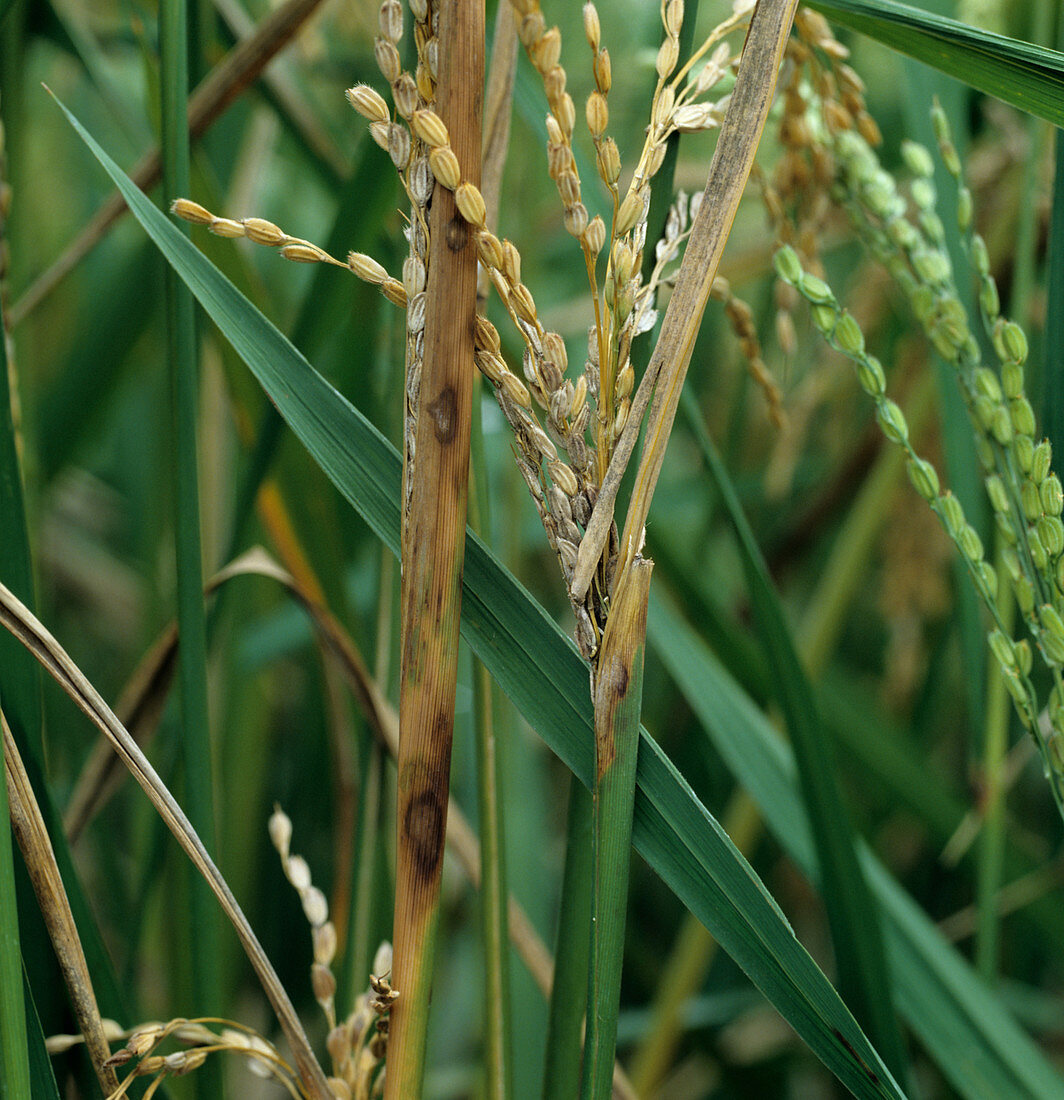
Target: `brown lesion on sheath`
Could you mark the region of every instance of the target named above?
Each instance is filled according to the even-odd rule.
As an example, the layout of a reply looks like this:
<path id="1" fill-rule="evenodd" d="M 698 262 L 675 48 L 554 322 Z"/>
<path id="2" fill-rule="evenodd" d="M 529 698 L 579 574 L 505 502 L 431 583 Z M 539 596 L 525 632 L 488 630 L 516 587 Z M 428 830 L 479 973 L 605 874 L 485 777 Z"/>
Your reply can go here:
<path id="1" fill-rule="evenodd" d="M 457 417 L 457 399 L 453 386 L 448 386 L 439 393 L 428 406 L 428 411 L 432 419 L 434 435 L 440 444 L 449 444 L 455 438 Z"/>
<path id="2" fill-rule="evenodd" d="M 616 746 L 613 738 L 604 731 L 596 730 L 596 775 L 601 776 L 607 772 L 616 758 Z"/>
<path id="3" fill-rule="evenodd" d="M 612 734 L 613 716 L 628 687 L 629 671 L 619 656 L 614 654 L 601 663 L 597 671 L 595 690 L 596 740 L 596 767 L 600 776 L 609 768 L 616 756 L 616 745 Z"/>
<path id="4" fill-rule="evenodd" d="M 606 661 L 600 663 L 597 673 L 597 682 L 596 693 L 603 703 L 619 703 L 625 696 L 628 689 L 630 677 L 630 669 L 625 660 L 629 655 L 622 656 L 615 654 L 608 656 Z"/>
<path id="5" fill-rule="evenodd" d="M 446 817 L 445 806 L 437 792 L 425 790 L 415 796 L 408 803 L 403 822 L 403 836 L 408 846 L 416 872 L 422 879 L 431 880 L 436 876 L 443 851 Z"/>
<path id="6" fill-rule="evenodd" d="M 615 698 L 618 700 L 623 699 L 627 692 L 630 677 L 630 673 L 627 666 L 623 666 L 618 669 L 613 689 Z"/>
<path id="7" fill-rule="evenodd" d="M 455 213 L 454 217 L 448 222 L 445 231 L 445 238 L 447 246 L 452 252 L 458 253 L 463 251 L 468 245 L 470 240 L 469 225 L 459 213 Z"/>
<path id="8" fill-rule="evenodd" d="M 629 568 L 628 575 L 618 584 L 616 596 L 598 656 L 597 666 L 594 670 L 596 761 L 597 774 L 601 777 L 613 765 L 618 753 L 614 727 L 619 710 L 627 706 L 626 697 L 632 685 L 633 661 L 642 661 L 641 649 L 645 645 L 647 600 L 653 563 L 638 555 Z"/>

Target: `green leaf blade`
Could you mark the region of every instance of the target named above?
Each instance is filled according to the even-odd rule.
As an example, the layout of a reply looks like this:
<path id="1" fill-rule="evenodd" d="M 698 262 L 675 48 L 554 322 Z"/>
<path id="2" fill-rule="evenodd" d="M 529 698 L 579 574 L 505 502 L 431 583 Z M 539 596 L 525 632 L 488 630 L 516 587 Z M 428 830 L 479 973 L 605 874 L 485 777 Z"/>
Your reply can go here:
<path id="1" fill-rule="evenodd" d="M 898 1076 L 906 1072 L 906 1054 L 890 1001 L 891 978 L 884 951 L 878 909 L 859 866 L 846 800 L 839 787 L 833 744 L 821 720 L 812 686 L 799 660 L 791 632 L 765 562 L 724 465 L 704 425 L 694 397 L 687 390 L 681 399 L 685 418 L 711 474 L 734 531 L 761 640 L 794 751 L 805 810 L 809 820 L 821 875 L 821 891 L 829 921 L 842 994 Z"/>
<path id="2" fill-rule="evenodd" d="M 1064 54 L 967 25 L 958 21 L 891 0 L 810 0 L 810 6 L 831 20 L 851 28 L 976 89 L 1059 126 L 1064 126 Z"/>

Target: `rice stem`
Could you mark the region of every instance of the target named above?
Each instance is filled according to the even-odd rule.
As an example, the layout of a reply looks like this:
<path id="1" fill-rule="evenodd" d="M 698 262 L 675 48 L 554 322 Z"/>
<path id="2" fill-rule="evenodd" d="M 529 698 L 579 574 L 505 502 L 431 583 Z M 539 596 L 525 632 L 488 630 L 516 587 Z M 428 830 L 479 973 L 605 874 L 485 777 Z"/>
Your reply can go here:
<path id="1" fill-rule="evenodd" d="M 438 186 L 430 212 L 427 301 L 416 435 L 416 471 L 408 481 L 412 495 L 403 535 L 401 668 L 393 986 L 400 994 L 392 1013 L 386 1076 L 386 1100 L 421 1096 L 446 821 L 457 671 L 462 571 L 465 537 L 476 280 L 476 244 L 469 226 L 458 212 L 453 192 Z M 480 108 L 483 73 L 483 7 L 479 4 L 447 0 L 440 5 L 439 66 L 435 109 L 446 126 L 454 152 L 474 183 L 478 183 L 481 158 Z"/>

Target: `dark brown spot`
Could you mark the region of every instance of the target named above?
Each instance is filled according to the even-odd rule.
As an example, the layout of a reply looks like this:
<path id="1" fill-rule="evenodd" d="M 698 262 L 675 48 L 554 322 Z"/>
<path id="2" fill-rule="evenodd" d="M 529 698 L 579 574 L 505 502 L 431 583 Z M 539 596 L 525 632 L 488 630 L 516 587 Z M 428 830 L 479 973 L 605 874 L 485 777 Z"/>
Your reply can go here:
<path id="1" fill-rule="evenodd" d="M 450 443 L 455 437 L 457 413 L 457 401 L 453 387 L 448 386 L 428 405 L 428 411 L 432 418 L 436 439 L 442 444 Z"/>
<path id="2" fill-rule="evenodd" d="M 445 827 L 445 814 L 440 799 L 432 791 L 425 791 L 410 800 L 405 813 L 403 830 L 416 871 L 426 881 L 435 877 L 442 856 Z"/>
<path id="3" fill-rule="evenodd" d="M 627 667 L 623 665 L 617 669 L 615 690 L 617 699 L 622 699 L 625 695 L 628 688 L 630 675 Z"/>
<path id="4" fill-rule="evenodd" d="M 601 664 L 598 670 L 596 694 L 601 700 L 604 705 L 610 705 L 618 702 L 623 699 L 628 689 L 630 677 L 629 669 L 618 655 L 614 654 Z"/>
<path id="5" fill-rule="evenodd" d="M 433 725 L 433 743 L 439 752 L 443 753 L 445 758 L 449 758 L 453 732 L 453 714 L 448 708 L 440 708 L 437 713 Z"/>
<path id="6" fill-rule="evenodd" d="M 469 225 L 460 214 L 456 214 L 447 225 L 445 231 L 445 238 L 448 248 L 453 252 L 460 252 L 465 249 L 469 241 Z"/>

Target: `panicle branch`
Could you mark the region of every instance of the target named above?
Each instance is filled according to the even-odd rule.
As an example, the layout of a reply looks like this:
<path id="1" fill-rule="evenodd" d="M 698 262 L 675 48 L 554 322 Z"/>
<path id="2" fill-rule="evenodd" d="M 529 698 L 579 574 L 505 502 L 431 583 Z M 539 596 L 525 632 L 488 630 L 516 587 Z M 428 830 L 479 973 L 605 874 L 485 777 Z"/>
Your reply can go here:
<path id="1" fill-rule="evenodd" d="M 184 220 L 206 226 L 213 234 L 230 239 L 245 238 L 258 244 L 277 248 L 282 258 L 301 263 L 325 263 L 348 269 L 360 279 L 378 287 L 383 295 L 394 304 L 404 308 L 408 304 L 402 282 L 389 275 L 382 265 L 364 253 L 350 252 L 346 263 L 338 260 L 310 241 L 288 235 L 275 224 L 264 219 L 253 217 L 237 220 L 215 216 L 199 204 L 179 197 L 171 205 L 171 212 Z"/>

